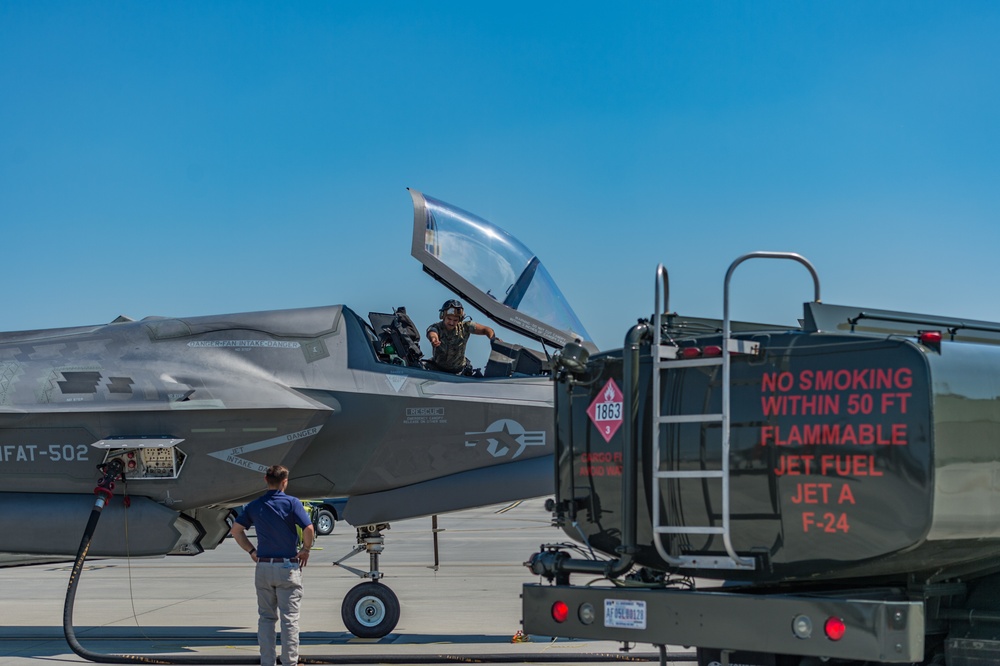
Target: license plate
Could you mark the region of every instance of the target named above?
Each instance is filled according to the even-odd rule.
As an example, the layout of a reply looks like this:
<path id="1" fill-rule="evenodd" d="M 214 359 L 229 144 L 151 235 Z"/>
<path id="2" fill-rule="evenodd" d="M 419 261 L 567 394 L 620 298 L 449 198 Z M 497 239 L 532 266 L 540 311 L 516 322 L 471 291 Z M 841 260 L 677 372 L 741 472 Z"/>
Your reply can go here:
<path id="1" fill-rule="evenodd" d="M 608 627 L 641 630 L 646 628 L 646 602 L 629 600 L 605 599 L 604 606 L 604 626 Z"/>

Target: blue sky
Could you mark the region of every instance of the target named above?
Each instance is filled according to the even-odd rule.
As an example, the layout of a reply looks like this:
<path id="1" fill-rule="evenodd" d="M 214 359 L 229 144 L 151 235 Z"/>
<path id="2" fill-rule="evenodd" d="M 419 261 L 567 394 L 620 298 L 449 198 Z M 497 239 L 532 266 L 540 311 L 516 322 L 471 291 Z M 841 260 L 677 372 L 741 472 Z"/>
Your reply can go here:
<path id="1" fill-rule="evenodd" d="M 655 266 L 662 261 L 671 273 L 671 309 L 700 316 L 720 316 L 724 273 L 734 258 L 753 250 L 798 251 L 817 265 L 825 301 L 999 321 L 1000 223 L 1000 5 L 988 2 L 636 2 L 632 3 L 442 2 L 61 2 L 0 0 L 0 235 L 5 286 L 0 331 L 103 323 L 117 316 L 184 316 L 345 303 L 363 314 L 404 304 L 423 328 L 447 296 L 409 256 L 410 186 L 502 225 L 538 253 L 601 348 L 619 346 L 629 326 L 652 309 Z M 733 316 L 754 321 L 792 322 L 812 292 L 807 273 L 792 263 L 750 262 L 736 271 Z"/>

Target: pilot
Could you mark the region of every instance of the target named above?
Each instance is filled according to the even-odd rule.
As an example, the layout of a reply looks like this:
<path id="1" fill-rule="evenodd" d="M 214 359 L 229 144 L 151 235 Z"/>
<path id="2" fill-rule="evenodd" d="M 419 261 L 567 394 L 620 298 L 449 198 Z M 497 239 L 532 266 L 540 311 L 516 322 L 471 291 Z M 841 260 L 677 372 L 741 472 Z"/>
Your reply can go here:
<path id="1" fill-rule="evenodd" d="M 433 348 L 433 358 L 427 362 L 427 368 L 454 374 L 462 374 L 471 375 L 473 371 L 470 361 L 466 358 L 465 353 L 468 340 L 471 334 L 485 335 L 492 341 L 496 337 L 493 328 L 465 319 L 464 309 L 460 301 L 452 299 L 445 302 L 439 312 L 440 321 L 432 324 L 427 328 L 426 335 Z"/>

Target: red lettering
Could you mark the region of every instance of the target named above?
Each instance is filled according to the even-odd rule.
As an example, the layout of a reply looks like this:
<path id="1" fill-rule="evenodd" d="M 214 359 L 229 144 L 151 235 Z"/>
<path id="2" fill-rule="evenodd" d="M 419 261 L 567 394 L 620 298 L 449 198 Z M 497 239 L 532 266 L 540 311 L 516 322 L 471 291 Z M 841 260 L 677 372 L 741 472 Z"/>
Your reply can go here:
<path id="1" fill-rule="evenodd" d="M 896 370 L 894 380 L 895 378 L 895 388 L 902 389 L 910 389 L 912 386 L 912 372 L 910 368 L 906 367 L 902 367 Z"/>
<path id="2" fill-rule="evenodd" d="M 797 504 L 817 504 L 829 502 L 829 490 L 833 485 L 829 483 L 796 483 L 796 494 L 791 499 L 792 503 Z"/>
<path id="3" fill-rule="evenodd" d="M 895 389 L 906 390 L 912 387 L 912 370 L 906 366 L 897 368 L 867 368 L 828 370 L 819 370 L 805 369 L 799 372 L 797 376 L 788 371 L 766 373 L 762 375 L 761 392 L 788 392 L 797 387 L 802 392 L 814 391 L 819 392 L 837 390 L 841 391 L 852 390 L 862 391 Z"/>
<path id="4" fill-rule="evenodd" d="M 808 391 L 812 389 L 813 370 L 804 370 L 800 373 L 799 380 L 799 386 L 802 391 Z"/>
<path id="5" fill-rule="evenodd" d="M 881 413 L 886 414 L 891 409 L 898 409 L 899 413 L 903 414 L 907 413 L 908 400 L 912 394 L 907 392 L 905 393 L 902 392 L 898 393 L 884 393 L 881 397 Z"/>
<path id="6" fill-rule="evenodd" d="M 852 504 L 856 504 L 855 499 L 849 485 L 847 483 L 842 485 L 838 500 L 838 504 L 848 503 Z"/>
<path id="7" fill-rule="evenodd" d="M 837 521 L 836 526 L 839 530 L 845 533 L 849 532 L 849 526 L 846 513 L 842 513 Z"/>
<path id="8" fill-rule="evenodd" d="M 775 391 L 786 392 L 792 389 L 794 384 L 794 377 L 790 371 L 784 371 L 780 373 L 765 373 L 762 377 L 762 381 L 761 390 L 775 392 Z"/>
<path id="9" fill-rule="evenodd" d="M 812 474 L 812 463 L 815 456 L 809 455 L 798 455 L 790 454 L 779 457 L 779 467 L 773 470 L 776 476 L 790 475 L 788 476 L 801 475 L 807 475 Z"/>
<path id="10" fill-rule="evenodd" d="M 826 476 L 861 477 L 867 476 L 872 477 L 884 476 L 884 472 L 875 468 L 875 456 L 870 454 L 849 454 L 845 455 L 827 454 L 820 457 L 819 466 L 820 474 Z"/>
<path id="11" fill-rule="evenodd" d="M 862 423 L 857 425 L 849 424 L 793 424 L 785 426 L 775 425 L 764 425 L 760 427 L 760 446 L 770 445 L 778 446 L 841 445 L 878 446 L 907 444 L 907 424 L 893 424 L 889 425 Z"/>
<path id="12" fill-rule="evenodd" d="M 803 512 L 802 517 L 802 524 L 803 532 L 807 533 L 813 528 L 817 528 L 826 533 L 849 533 L 849 525 L 846 513 L 837 514 L 830 512 L 824 513 L 820 521 L 815 518 L 816 514 L 812 512 Z"/>
<path id="13" fill-rule="evenodd" d="M 907 428 L 906 424 L 893 424 L 891 430 L 892 434 L 890 439 L 893 445 L 907 445 Z"/>
<path id="14" fill-rule="evenodd" d="M 808 532 L 811 525 L 816 525 L 814 517 L 816 515 L 812 512 L 803 512 L 802 517 L 803 528 L 803 532 Z"/>
<path id="15" fill-rule="evenodd" d="M 853 371 L 852 380 L 852 388 L 856 390 L 859 389 L 868 390 L 870 387 L 868 381 L 868 376 L 871 371 L 867 369 L 858 369 Z"/>
<path id="16" fill-rule="evenodd" d="M 622 462 L 622 452 L 594 452 L 592 453 L 584 453 L 579 456 L 582 463 L 601 463 Z"/>
<path id="17" fill-rule="evenodd" d="M 779 415 L 784 413 L 784 396 L 775 396 L 762 396 L 761 399 L 762 410 L 765 416 L 770 416 Z"/>
<path id="18" fill-rule="evenodd" d="M 849 389 L 851 386 L 852 375 L 851 371 L 844 369 L 836 371 L 834 378 L 834 387 L 841 391 Z"/>
<path id="19" fill-rule="evenodd" d="M 873 388 L 880 389 L 884 389 L 891 388 L 893 384 L 893 376 L 892 369 L 888 368 L 876 369 L 874 372 L 875 376 L 873 380 Z"/>
<path id="20" fill-rule="evenodd" d="M 829 391 L 833 386 L 833 371 L 823 371 L 816 374 L 816 391 Z"/>

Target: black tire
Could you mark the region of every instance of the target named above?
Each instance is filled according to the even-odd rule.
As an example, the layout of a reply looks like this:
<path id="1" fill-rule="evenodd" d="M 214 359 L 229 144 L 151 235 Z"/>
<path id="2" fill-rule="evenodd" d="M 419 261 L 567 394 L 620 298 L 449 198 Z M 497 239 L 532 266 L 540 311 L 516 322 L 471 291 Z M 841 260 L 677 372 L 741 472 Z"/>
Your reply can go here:
<path id="1" fill-rule="evenodd" d="M 342 605 L 342 619 L 348 631 L 360 638 L 382 638 L 393 630 L 398 622 L 400 613 L 400 607 L 398 599 L 391 589 L 377 582 L 364 582 L 354 587 L 345 595 Z"/>
<path id="2" fill-rule="evenodd" d="M 327 535 L 333 532 L 336 520 L 334 514 L 330 511 L 326 509 L 322 509 L 317 512 L 315 523 L 315 530 L 318 535 Z"/>

